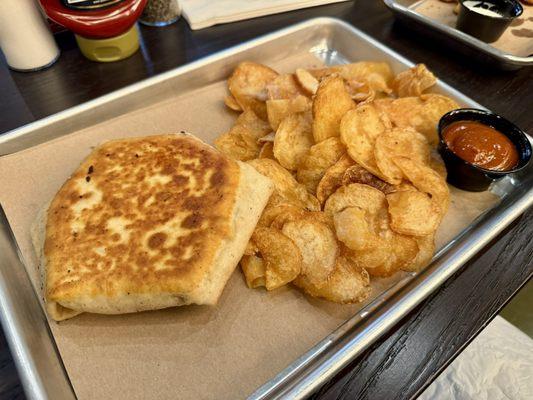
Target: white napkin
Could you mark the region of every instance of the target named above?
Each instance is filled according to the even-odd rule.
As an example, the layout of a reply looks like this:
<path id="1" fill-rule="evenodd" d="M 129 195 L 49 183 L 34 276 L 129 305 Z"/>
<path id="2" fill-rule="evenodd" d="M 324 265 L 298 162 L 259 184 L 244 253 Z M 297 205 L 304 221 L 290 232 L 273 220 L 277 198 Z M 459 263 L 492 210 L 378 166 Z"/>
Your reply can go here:
<path id="1" fill-rule="evenodd" d="M 498 315 L 421 395 L 417 400 L 442 400 L 446 399 L 463 400 L 520 400 L 533 399 L 533 340 L 524 333 Z"/>
<path id="2" fill-rule="evenodd" d="M 215 25 L 243 20 L 278 13 L 332 3 L 342 2 L 350 0 L 179 0 L 182 7 L 182 13 L 192 29 L 195 30 L 201 29 Z"/>

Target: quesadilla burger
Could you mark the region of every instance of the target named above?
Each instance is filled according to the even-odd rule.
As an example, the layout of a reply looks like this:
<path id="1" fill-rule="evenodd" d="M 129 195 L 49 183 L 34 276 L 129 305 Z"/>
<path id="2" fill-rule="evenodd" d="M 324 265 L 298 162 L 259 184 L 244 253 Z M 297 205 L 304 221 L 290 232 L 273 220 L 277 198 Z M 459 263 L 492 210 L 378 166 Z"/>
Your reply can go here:
<path id="1" fill-rule="evenodd" d="M 187 134 L 170 134 L 110 141 L 97 147 L 62 186 L 47 208 L 43 209 L 32 231 L 33 242 L 41 261 L 41 269 L 44 273 L 46 308 L 52 319 L 63 320 L 84 312 L 106 314 L 121 314 L 191 304 L 215 305 L 241 256 L 273 189 L 271 181 L 249 165 L 229 159 L 210 146 Z"/>

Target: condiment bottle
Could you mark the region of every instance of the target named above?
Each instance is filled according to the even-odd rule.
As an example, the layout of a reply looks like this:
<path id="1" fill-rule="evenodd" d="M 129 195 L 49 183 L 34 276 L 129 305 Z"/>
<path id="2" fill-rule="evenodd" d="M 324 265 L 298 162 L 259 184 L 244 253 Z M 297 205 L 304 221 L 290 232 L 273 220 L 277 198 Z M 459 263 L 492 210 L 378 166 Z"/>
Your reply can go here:
<path id="1" fill-rule="evenodd" d="M 48 67 L 56 61 L 59 55 L 59 50 L 49 29 L 37 5 L 34 0 L 0 0 L 0 46 L 6 58 L 8 64 L 12 69 L 22 71 L 29 71 L 36 70 Z"/>
<path id="2" fill-rule="evenodd" d="M 77 43 L 83 55 L 92 61 L 108 62 L 117 61 L 128 57 L 135 53 L 139 47 L 138 33 L 135 24 L 148 0 L 40 0 L 41 3 L 50 19 L 74 32 Z"/>
<path id="3" fill-rule="evenodd" d="M 165 26 L 173 23 L 177 21 L 181 14 L 181 7 L 177 0 L 148 0 L 145 8 L 140 18 L 140 22 L 146 25 L 153 26 Z"/>

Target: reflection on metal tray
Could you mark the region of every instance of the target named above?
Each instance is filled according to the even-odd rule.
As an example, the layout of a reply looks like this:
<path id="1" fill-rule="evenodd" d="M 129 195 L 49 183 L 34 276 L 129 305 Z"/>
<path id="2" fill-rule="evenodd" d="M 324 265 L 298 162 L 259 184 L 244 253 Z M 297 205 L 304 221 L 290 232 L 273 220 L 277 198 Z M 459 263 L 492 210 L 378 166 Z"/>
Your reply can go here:
<path id="1" fill-rule="evenodd" d="M 396 72 L 414 64 L 346 23 L 331 18 L 319 18 L 273 33 L 133 85 L 10 132 L 0 137 L 0 154 L 6 154 L 26 149 L 132 111 L 167 98 L 178 90 L 182 92 L 225 79 L 236 64 L 244 59 L 260 59 L 267 63 L 281 58 L 295 49 L 305 49 L 327 64 L 335 64 L 358 60 L 386 60 Z M 494 186 L 493 191 L 503 199 L 499 204 L 486 212 L 438 253 L 431 265 L 422 272 L 409 274 L 377 298 L 252 394 L 252 399 L 283 398 L 303 398 L 316 389 L 367 348 L 455 272 L 469 259 L 533 203 L 533 164 L 512 179 L 504 179 Z M 17 256 L 17 247 L 4 212 L 0 213 L 0 317 L 16 362 L 27 396 L 34 399 L 57 398 L 74 398 L 68 377 L 64 370 L 48 326 L 21 260 Z M 453 98 L 465 106 L 481 108 L 481 106 L 439 80 L 436 90 Z"/>
<path id="2" fill-rule="evenodd" d="M 505 51 L 462 32 L 453 27 L 455 19 L 452 13 L 450 17 L 440 15 L 439 20 L 431 18 L 418 11 L 424 7 L 428 9 L 424 14 L 429 14 L 429 8 L 425 7 L 428 0 L 382 0 L 401 22 L 405 22 L 408 27 L 420 32 L 426 36 L 432 37 L 445 43 L 451 48 L 461 52 L 468 56 L 502 69 L 507 70 L 512 70 L 527 66 L 533 66 L 533 50 L 530 45 L 526 45 L 531 52 L 523 50 L 521 55 L 509 51 Z M 440 7 L 447 7 L 452 8 L 453 4 L 440 3 Z M 527 43 L 531 43 L 526 39 L 520 39 Z M 495 43 L 499 44 L 500 40 Z"/>

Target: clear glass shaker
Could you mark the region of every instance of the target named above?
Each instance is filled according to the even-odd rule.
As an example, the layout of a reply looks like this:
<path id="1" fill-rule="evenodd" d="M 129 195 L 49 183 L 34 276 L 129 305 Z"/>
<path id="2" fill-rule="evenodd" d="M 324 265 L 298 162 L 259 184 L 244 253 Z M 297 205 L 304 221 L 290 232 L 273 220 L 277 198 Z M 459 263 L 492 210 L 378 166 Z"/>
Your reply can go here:
<path id="1" fill-rule="evenodd" d="M 181 9 L 178 0 L 148 0 L 148 1 L 139 20 L 143 24 L 150 26 L 155 26 L 159 27 L 169 25 L 177 21 L 181 15 Z"/>

